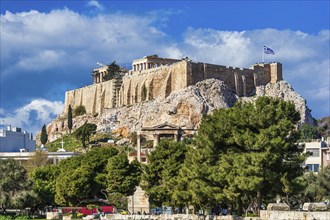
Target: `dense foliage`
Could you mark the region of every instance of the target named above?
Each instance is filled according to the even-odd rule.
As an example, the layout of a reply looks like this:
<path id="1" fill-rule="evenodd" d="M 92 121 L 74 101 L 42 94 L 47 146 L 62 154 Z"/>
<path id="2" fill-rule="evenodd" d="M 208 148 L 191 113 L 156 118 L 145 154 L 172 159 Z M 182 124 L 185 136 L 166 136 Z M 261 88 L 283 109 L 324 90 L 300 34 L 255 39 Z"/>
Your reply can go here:
<path id="1" fill-rule="evenodd" d="M 103 80 L 106 81 L 113 79 L 119 72 L 120 70 L 120 66 L 116 64 L 116 61 L 113 61 L 112 63 L 107 66 L 107 73 L 103 76 Z"/>
<path id="2" fill-rule="evenodd" d="M 303 182 L 305 186 L 304 189 L 304 201 L 315 202 L 317 202 L 330 201 L 330 166 L 328 166 L 323 169 L 317 174 L 311 172 L 308 174 L 304 176 L 304 180 Z"/>
<path id="3" fill-rule="evenodd" d="M 176 183 L 179 171 L 184 161 L 187 148 L 186 144 L 183 142 L 176 142 L 168 140 L 164 140 L 159 143 L 155 150 L 151 152 L 148 156 L 148 164 L 144 168 L 144 172 L 142 177 L 142 181 L 141 185 L 148 195 L 151 202 L 157 206 L 168 205 L 180 205 L 177 199 L 173 199 L 175 195 L 174 194 L 173 187 Z"/>
<path id="4" fill-rule="evenodd" d="M 77 106 L 74 110 L 74 115 L 75 117 L 78 116 L 86 114 L 86 111 L 85 106 L 81 105 Z"/>
<path id="5" fill-rule="evenodd" d="M 32 182 L 28 180 L 27 173 L 23 166 L 19 165 L 16 161 L 9 159 L 5 160 L 0 160 L 0 206 L 4 211 L 8 208 L 17 208 L 21 209 L 25 207 L 29 207 L 34 206 L 35 201 L 37 197 L 32 188 Z"/>
<path id="6" fill-rule="evenodd" d="M 240 213 L 243 209 L 243 202 L 246 198 L 251 202 L 255 201 L 257 209 L 259 209 L 263 198 L 274 198 L 277 194 L 285 195 L 282 189 L 287 185 L 291 185 L 295 178 L 303 174 L 303 170 L 300 165 L 305 160 L 302 154 L 303 148 L 296 143 L 299 137 L 296 127 L 300 117 L 293 104 L 277 99 L 262 97 L 251 103 L 240 102 L 230 109 L 219 109 L 211 115 L 204 118 L 195 141 L 196 148 L 191 148 L 184 165 L 181 173 L 187 181 L 187 186 L 191 193 L 191 203 L 199 207 L 211 207 L 217 203 L 224 202 L 237 204 L 236 208 Z"/>
<path id="7" fill-rule="evenodd" d="M 85 124 L 78 128 L 74 133 L 76 139 L 81 140 L 82 146 L 86 148 L 87 147 L 86 142 L 87 141 L 89 143 L 91 135 L 95 134 L 97 127 L 95 124 L 85 123 Z"/>
<path id="8" fill-rule="evenodd" d="M 122 153 L 112 157 L 108 159 L 108 163 L 106 168 L 107 172 L 106 178 L 107 186 L 107 191 L 110 193 L 120 193 L 127 196 L 131 195 L 135 192 L 135 187 L 139 185 L 141 172 L 140 168 L 140 164 L 135 160 L 130 163 L 129 162 L 126 154 Z"/>
<path id="9" fill-rule="evenodd" d="M 302 124 L 299 130 L 300 130 L 300 138 L 304 140 L 306 140 L 317 139 L 321 137 L 320 133 L 317 127 L 312 125 L 306 124 Z"/>
<path id="10" fill-rule="evenodd" d="M 115 192 L 124 195 L 132 195 L 136 186 L 138 185 L 141 172 L 139 163 L 135 161 L 128 163 L 126 155 L 120 153 L 116 148 L 110 147 L 97 147 L 85 154 L 69 158 L 60 162 L 58 165 L 51 165 L 37 168 L 29 175 L 34 182 L 34 189 L 38 194 L 40 203 L 44 203 L 44 205 L 50 205 L 57 204 L 63 206 L 77 206 L 83 204 L 88 204 L 90 200 L 104 197 L 102 190 L 106 190 L 110 194 Z M 123 164 L 118 162 L 123 160 Z M 112 204 L 116 201 L 110 201 Z"/>
<path id="11" fill-rule="evenodd" d="M 56 191 L 56 179 L 60 172 L 59 167 L 57 166 L 52 165 L 48 165 L 46 166 L 42 166 L 38 167 L 30 174 L 30 178 L 33 182 L 33 190 L 37 193 L 38 197 L 37 202 L 36 200 L 36 205 L 39 206 L 55 205 L 55 196 L 54 198 Z"/>

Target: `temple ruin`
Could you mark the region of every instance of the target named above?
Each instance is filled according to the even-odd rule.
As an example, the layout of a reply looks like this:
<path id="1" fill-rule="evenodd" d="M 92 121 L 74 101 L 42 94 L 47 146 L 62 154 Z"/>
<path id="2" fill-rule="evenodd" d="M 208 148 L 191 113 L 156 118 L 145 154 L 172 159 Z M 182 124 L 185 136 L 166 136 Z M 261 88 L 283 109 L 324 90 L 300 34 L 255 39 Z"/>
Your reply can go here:
<path id="1" fill-rule="evenodd" d="M 271 63 L 258 63 L 253 65 L 249 68 L 228 67 L 220 65 L 191 61 L 187 58 L 177 59 L 162 58 L 155 55 L 151 55 L 133 61 L 131 70 L 124 72 L 119 76 L 105 82 L 103 78 L 107 71 L 107 66 L 100 67 L 92 71 L 93 84 L 85 87 L 66 92 L 64 113 L 66 113 L 70 104 L 73 109 L 80 105 L 85 106 L 87 114 L 92 114 L 101 113 L 104 108 L 113 108 L 127 106 L 154 99 L 157 97 L 161 98 L 165 98 L 174 91 L 180 90 L 204 80 L 214 78 L 224 81 L 230 90 L 241 97 L 254 95 L 256 90 L 256 86 L 265 85 L 269 83 L 275 83 L 282 80 L 282 64 L 277 62 Z"/>

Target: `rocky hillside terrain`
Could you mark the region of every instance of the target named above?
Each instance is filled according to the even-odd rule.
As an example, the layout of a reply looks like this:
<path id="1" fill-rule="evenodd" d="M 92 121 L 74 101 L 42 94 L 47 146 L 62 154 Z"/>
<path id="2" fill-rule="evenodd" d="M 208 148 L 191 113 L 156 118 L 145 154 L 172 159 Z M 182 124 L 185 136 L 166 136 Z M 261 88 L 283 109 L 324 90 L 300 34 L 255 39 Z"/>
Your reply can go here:
<path id="1" fill-rule="evenodd" d="M 330 116 L 322 118 L 317 121 L 317 126 L 319 131 L 321 135 L 321 136 L 325 138 L 330 137 Z"/>
<path id="2" fill-rule="evenodd" d="M 79 127 L 86 122 L 97 124 L 99 131 L 118 131 L 123 132 L 127 135 L 128 133 L 140 130 L 143 127 L 150 127 L 165 123 L 173 124 L 177 126 L 191 128 L 197 128 L 202 118 L 203 114 L 209 114 L 216 109 L 221 108 L 227 108 L 231 107 L 240 99 L 248 101 L 252 101 L 260 96 L 267 96 L 278 97 L 288 101 L 294 102 L 296 108 L 300 113 L 302 123 L 314 124 L 314 120 L 312 117 L 304 99 L 297 93 L 293 90 L 292 86 L 285 81 L 282 81 L 264 86 L 257 87 L 256 95 L 252 97 L 239 98 L 231 91 L 227 87 L 224 82 L 214 79 L 209 79 L 200 82 L 195 85 L 186 88 L 182 90 L 171 93 L 167 98 L 163 99 L 159 98 L 146 102 L 142 102 L 138 104 L 120 108 L 104 109 L 102 114 L 98 115 L 87 115 L 79 116 L 73 119 L 74 129 Z M 50 141 L 54 140 L 68 132 L 66 115 L 61 114 L 47 126 Z"/>

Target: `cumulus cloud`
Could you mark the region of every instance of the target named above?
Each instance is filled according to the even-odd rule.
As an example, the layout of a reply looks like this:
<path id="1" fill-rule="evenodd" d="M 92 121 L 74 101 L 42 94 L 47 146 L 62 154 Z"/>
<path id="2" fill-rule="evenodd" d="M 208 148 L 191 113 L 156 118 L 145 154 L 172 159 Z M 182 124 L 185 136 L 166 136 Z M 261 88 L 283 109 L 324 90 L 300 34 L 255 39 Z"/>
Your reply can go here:
<path id="1" fill-rule="evenodd" d="M 13 113 L 5 111 L 4 109 L 0 109 L 0 120 L 3 125 L 11 125 L 15 127 L 20 127 L 24 129 L 29 129 L 29 132 L 33 132 L 35 134 L 41 129 L 42 124 L 47 124 L 53 120 L 56 115 L 60 114 L 63 110 L 64 104 L 60 101 L 51 101 L 43 99 L 35 99 L 29 103 L 16 109 Z"/>
<path id="2" fill-rule="evenodd" d="M 246 67 L 261 61 L 263 44 L 275 50 L 275 55 L 265 55 L 265 62 L 276 61 L 283 63 L 283 77 L 305 98 L 315 117 L 330 115 L 328 108 L 329 104 L 329 30 L 322 30 L 316 34 L 311 34 L 290 30 L 265 29 L 238 31 L 226 31 L 207 28 L 188 28 L 182 31 L 182 36 L 172 36 L 162 29 L 172 14 L 167 14 L 165 19 L 162 13 L 129 14 L 121 12 L 115 13 L 104 13 L 93 16 L 87 16 L 65 8 L 44 13 L 37 11 L 14 13 L 8 11 L 1 15 L 1 108 L 6 114 L 7 121 L 30 127 L 27 123 L 23 125 L 23 120 L 30 122 L 28 117 L 37 116 L 39 122 L 47 120 L 51 117 L 40 110 L 27 110 L 35 97 L 41 97 L 37 100 L 64 100 L 64 94 L 66 90 L 77 88 L 91 83 L 91 69 L 95 67 L 97 62 L 110 63 L 114 60 L 119 64 L 129 63 L 133 60 L 151 54 L 157 54 L 162 57 L 179 58 L 188 56 L 191 60 L 231 66 Z M 96 1 L 88 1 L 88 6 L 102 9 L 100 4 Z M 23 119 L 15 119 L 19 113 Z"/>
<path id="3" fill-rule="evenodd" d="M 98 1 L 94 0 L 91 0 L 87 2 L 86 6 L 90 7 L 94 7 L 99 10 L 104 10 L 105 9 L 104 6 L 101 5 Z"/>

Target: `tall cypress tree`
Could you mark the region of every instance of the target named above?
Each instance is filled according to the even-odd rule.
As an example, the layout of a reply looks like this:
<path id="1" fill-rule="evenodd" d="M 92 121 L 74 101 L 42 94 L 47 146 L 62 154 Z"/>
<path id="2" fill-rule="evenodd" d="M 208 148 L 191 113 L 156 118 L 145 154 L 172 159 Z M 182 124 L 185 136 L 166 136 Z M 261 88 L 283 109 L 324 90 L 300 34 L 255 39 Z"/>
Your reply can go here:
<path id="1" fill-rule="evenodd" d="M 73 128 L 72 117 L 72 110 L 71 105 L 69 105 L 68 112 L 68 127 L 71 134 L 72 126 Z"/>
<path id="2" fill-rule="evenodd" d="M 41 135 L 40 140 L 43 145 L 45 145 L 47 143 L 48 139 L 48 137 L 46 129 L 46 125 L 44 124 L 41 131 Z"/>

